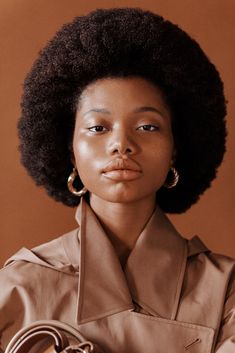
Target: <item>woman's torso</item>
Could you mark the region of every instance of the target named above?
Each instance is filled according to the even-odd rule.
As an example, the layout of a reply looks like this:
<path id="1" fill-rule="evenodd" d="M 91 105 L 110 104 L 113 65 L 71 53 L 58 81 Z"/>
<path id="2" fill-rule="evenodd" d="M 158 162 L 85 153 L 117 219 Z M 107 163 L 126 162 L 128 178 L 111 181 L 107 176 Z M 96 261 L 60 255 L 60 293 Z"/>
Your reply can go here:
<path id="1" fill-rule="evenodd" d="M 178 234 L 164 215 L 159 213 L 153 217 L 137 242 L 127 261 L 126 266 L 122 269 L 112 246 L 89 208 L 86 209 L 87 220 L 81 227 L 49 243 L 40 246 L 31 251 L 24 249 L 17 253 L 0 272 L 1 293 L 0 298 L 0 331 L 2 331 L 2 347 L 4 348 L 14 333 L 22 327 L 36 320 L 54 319 L 68 323 L 81 331 L 85 337 L 99 344 L 104 352 L 115 353 L 142 353 L 146 350 L 150 353 L 163 353 L 168 352 L 181 353 L 185 351 L 201 353 L 213 352 L 215 346 L 235 330 L 235 324 L 229 313 L 234 310 L 234 300 L 231 296 L 226 307 L 225 303 L 231 284 L 231 275 L 234 263 L 231 259 L 210 253 L 196 236 L 189 242 Z M 228 320 L 225 332 L 219 332 L 225 310 Z M 230 353 L 235 348 L 227 343 L 227 347 L 216 350 L 222 353 Z M 81 223 L 81 213 L 78 217 Z"/>

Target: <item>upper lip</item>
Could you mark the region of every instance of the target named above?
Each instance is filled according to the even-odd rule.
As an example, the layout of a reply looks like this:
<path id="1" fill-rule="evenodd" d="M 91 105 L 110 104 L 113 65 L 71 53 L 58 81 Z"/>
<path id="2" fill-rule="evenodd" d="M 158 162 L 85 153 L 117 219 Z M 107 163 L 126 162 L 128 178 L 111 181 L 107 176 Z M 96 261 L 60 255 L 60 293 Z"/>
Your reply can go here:
<path id="1" fill-rule="evenodd" d="M 141 170 L 137 164 L 137 163 L 130 159 L 127 159 L 117 158 L 113 160 L 112 160 L 109 162 L 108 163 L 103 170 L 103 172 L 107 172 L 115 170 L 132 170 L 136 171 L 141 172 Z"/>

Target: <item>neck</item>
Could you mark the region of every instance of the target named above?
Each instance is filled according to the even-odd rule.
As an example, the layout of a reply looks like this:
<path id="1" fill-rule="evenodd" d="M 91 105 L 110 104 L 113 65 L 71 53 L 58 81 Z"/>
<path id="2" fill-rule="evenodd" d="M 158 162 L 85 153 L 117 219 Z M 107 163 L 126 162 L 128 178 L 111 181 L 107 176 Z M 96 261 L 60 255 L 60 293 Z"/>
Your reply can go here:
<path id="1" fill-rule="evenodd" d="M 123 267 L 129 254 L 133 248 L 137 239 L 151 216 L 156 206 L 155 195 L 144 199 L 129 203 L 114 203 L 102 199 L 91 193 L 90 200 L 90 205 L 98 218 L 116 251 L 116 252 Z"/>

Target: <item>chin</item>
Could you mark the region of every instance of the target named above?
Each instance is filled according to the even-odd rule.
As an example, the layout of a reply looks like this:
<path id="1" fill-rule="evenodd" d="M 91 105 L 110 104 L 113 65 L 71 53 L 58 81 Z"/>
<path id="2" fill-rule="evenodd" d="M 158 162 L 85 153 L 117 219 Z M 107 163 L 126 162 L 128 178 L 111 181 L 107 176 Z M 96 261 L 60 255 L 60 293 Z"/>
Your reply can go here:
<path id="1" fill-rule="evenodd" d="M 103 199 L 103 200 L 114 203 L 121 203 L 125 204 L 134 202 L 138 201 L 143 198 L 145 197 L 138 192 L 133 192 L 127 191 L 120 192 L 115 191 L 117 192 L 110 192 L 99 194 L 96 193 L 96 196 Z"/>

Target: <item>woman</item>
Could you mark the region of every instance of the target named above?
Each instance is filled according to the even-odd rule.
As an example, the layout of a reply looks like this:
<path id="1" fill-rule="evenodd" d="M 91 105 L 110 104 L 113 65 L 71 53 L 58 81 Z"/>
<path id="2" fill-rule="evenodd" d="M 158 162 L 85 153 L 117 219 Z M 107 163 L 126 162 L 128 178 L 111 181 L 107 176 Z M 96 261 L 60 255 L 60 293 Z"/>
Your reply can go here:
<path id="1" fill-rule="evenodd" d="M 37 184 L 45 187 L 49 195 L 69 206 L 78 206 L 76 216 L 79 228 L 33 250 L 22 249 L 7 262 L 0 275 L 0 315 L 1 346 L 3 351 L 13 334 L 21 328 L 37 320 L 52 319 L 71 324 L 107 352 L 192 352 L 231 353 L 235 347 L 235 327 L 234 260 L 211 253 L 197 236 L 188 241 L 177 232 L 164 213 L 182 213 L 188 209 L 210 185 L 223 158 L 226 134 L 225 121 L 226 109 L 222 82 L 216 69 L 193 39 L 175 25 L 148 11 L 130 8 L 98 10 L 78 18 L 61 29 L 40 54 L 25 82 L 22 104 L 22 116 L 19 123 L 20 148 L 24 165 Z"/>

